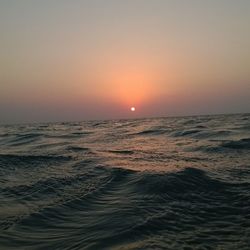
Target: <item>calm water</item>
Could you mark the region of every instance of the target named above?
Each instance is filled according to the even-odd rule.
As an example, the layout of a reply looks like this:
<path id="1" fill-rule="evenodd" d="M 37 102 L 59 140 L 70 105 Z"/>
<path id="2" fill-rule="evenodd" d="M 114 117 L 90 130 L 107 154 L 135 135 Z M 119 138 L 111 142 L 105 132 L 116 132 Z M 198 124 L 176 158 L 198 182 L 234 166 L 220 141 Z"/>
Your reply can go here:
<path id="1" fill-rule="evenodd" d="M 123 120 L 5 126 L 0 126 L 0 249 L 174 249 L 250 249 L 250 115 L 210 116 L 129 120 Z"/>

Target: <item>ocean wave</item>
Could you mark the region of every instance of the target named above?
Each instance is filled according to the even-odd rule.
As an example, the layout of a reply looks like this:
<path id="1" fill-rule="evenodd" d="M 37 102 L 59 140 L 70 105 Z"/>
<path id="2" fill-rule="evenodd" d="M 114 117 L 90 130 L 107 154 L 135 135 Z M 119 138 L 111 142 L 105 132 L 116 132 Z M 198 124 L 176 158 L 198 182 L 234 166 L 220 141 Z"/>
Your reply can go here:
<path id="1" fill-rule="evenodd" d="M 143 173 L 121 169 L 104 169 L 106 176 L 105 181 L 97 185 L 91 190 L 79 193 L 70 200 L 65 199 L 64 202 L 59 202 L 34 212 L 15 223 L 15 234 L 24 245 L 30 241 L 43 240 L 48 240 L 49 235 L 41 230 L 45 228 L 50 228 L 50 232 L 55 236 L 54 241 L 47 246 L 63 248 L 71 241 L 78 242 L 79 248 L 96 249 L 108 249 L 140 241 L 144 247 L 148 246 L 147 240 L 149 236 L 157 245 L 157 237 L 161 235 L 171 239 L 177 234 L 186 235 L 186 248 L 195 245 L 190 239 L 201 240 L 199 232 L 204 232 L 208 238 L 219 237 L 224 240 L 224 227 L 233 232 L 237 228 L 237 224 L 244 222 L 242 217 L 232 219 L 236 212 L 240 214 L 250 208 L 250 202 L 241 202 L 241 197 L 234 185 L 211 178 L 203 171 L 197 169 L 189 168 L 179 172 L 167 174 Z M 47 195 L 56 191 L 60 186 L 75 185 L 75 178 L 70 179 L 48 180 L 48 182 L 36 184 Z M 208 222 L 217 227 L 216 232 L 206 231 L 201 225 Z M 89 178 L 86 176 L 81 176 L 78 181 L 83 182 Z M 51 181 L 55 188 L 47 190 L 44 186 L 51 186 Z M 211 246 L 213 241 L 207 246 Z"/>
<path id="2" fill-rule="evenodd" d="M 90 152 L 91 151 L 90 148 L 77 146 L 68 146 L 66 149 L 70 151 L 78 152 L 85 151 L 86 153 L 86 151 Z"/>
<path id="3" fill-rule="evenodd" d="M 243 138 L 243 139 L 235 141 L 228 141 L 221 144 L 222 147 L 233 149 L 242 149 L 249 150 L 250 148 L 250 138 Z"/>
<path id="4" fill-rule="evenodd" d="M 9 138 L 5 143 L 8 145 L 13 146 L 20 146 L 25 144 L 32 143 L 36 141 L 41 139 L 44 135 L 45 134 L 39 133 L 27 133 L 23 134 L 12 134 Z"/>
<path id="5" fill-rule="evenodd" d="M 124 155 L 128 154 L 130 155 L 135 153 L 133 152 L 135 151 L 130 150 L 109 150 L 108 152 L 116 154 L 126 154 Z"/>
<path id="6" fill-rule="evenodd" d="M 141 249 L 240 249 L 245 250 L 249 248 L 250 222 L 250 184 L 249 179 L 250 171 L 248 151 L 250 147 L 248 116 L 239 115 L 235 116 L 213 116 L 106 121 L 94 121 L 74 123 L 37 124 L 24 126 L 0 126 L 1 141 L 0 146 L 0 246 L 4 249 Z"/>
<path id="7" fill-rule="evenodd" d="M 140 135 L 161 135 L 166 133 L 169 131 L 162 129 L 147 129 L 149 130 L 144 130 L 137 133 L 135 134 Z"/>
<path id="8" fill-rule="evenodd" d="M 51 134 L 51 133 L 45 136 L 48 138 L 57 139 L 71 139 L 87 136 L 93 133 L 91 132 L 71 132 L 73 133 L 59 134 Z"/>
<path id="9" fill-rule="evenodd" d="M 12 164 L 16 163 L 19 161 L 25 162 L 42 161 L 67 161 L 71 159 L 71 157 L 69 156 L 65 156 L 47 155 L 24 155 L 6 154 L 0 154 L 0 162 L 3 161 L 12 161 Z"/>
<path id="10" fill-rule="evenodd" d="M 196 134 L 200 132 L 201 132 L 201 130 L 193 129 L 189 130 L 179 131 L 173 133 L 172 136 L 176 137 L 185 136 Z"/>

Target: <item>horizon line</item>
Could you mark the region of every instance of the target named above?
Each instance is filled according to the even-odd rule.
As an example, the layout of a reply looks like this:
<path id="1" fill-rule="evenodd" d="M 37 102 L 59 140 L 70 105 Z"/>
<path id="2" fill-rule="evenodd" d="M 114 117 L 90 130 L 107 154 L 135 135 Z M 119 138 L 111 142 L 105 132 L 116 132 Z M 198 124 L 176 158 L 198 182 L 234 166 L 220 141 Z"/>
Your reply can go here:
<path id="1" fill-rule="evenodd" d="M 79 120 L 65 121 L 67 120 L 61 121 L 37 121 L 25 122 L 27 121 L 21 122 L 10 122 L 5 123 L 0 122 L 0 126 L 9 126 L 35 124 L 41 124 L 60 123 L 75 123 L 104 121 L 108 121 L 127 120 L 139 120 L 152 119 L 171 118 L 191 117 L 206 116 L 212 116 L 231 115 L 250 115 L 250 110 L 249 112 L 245 112 L 223 113 L 214 113 L 200 114 L 180 115 L 172 115 L 154 116 L 142 117 L 130 118 L 132 117 L 124 118 L 114 118 L 94 119 Z"/>

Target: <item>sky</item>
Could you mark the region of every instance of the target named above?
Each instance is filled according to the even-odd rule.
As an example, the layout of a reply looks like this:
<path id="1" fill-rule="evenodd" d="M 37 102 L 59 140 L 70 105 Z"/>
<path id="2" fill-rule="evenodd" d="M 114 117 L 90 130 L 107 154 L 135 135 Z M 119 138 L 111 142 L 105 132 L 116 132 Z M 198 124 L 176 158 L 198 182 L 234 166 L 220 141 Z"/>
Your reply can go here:
<path id="1" fill-rule="evenodd" d="M 250 112 L 250 0 L 242 0 L 122 0 L 42 0 L 0 0 L 0 123 L 66 121 L 167 116 Z M 135 111 L 131 113 L 130 107 L 135 107 Z"/>

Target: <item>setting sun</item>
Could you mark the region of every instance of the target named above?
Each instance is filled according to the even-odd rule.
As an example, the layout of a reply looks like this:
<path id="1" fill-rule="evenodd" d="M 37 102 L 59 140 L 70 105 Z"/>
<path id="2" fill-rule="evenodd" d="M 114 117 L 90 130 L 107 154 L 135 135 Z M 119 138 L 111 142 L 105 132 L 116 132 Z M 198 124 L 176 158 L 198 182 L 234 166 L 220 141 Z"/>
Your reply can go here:
<path id="1" fill-rule="evenodd" d="M 134 112 L 135 111 L 135 107 L 131 107 L 131 111 Z"/>

